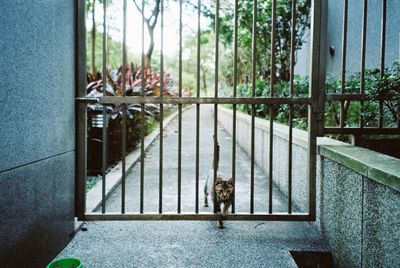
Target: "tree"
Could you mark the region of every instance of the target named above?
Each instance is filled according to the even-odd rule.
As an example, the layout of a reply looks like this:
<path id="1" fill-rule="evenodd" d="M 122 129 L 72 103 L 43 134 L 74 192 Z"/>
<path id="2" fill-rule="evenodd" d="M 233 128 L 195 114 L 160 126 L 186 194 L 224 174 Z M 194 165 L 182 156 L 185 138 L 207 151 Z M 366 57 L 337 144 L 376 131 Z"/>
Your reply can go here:
<path id="1" fill-rule="evenodd" d="M 200 35 L 201 37 L 200 41 L 201 49 L 199 67 L 200 65 L 200 81 L 201 79 L 200 87 L 206 96 L 211 92 L 207 92 L 209 87 L 213 84 L 214 74 L 213 70 L 214 56 L 214 49 L 215 35 L 209 30 L 205 31 L 202 31 Z M 187 36 L 184 43 L 184 47 L 188 50 L 189 56 L 184 61 L 184 71 L 186 70 L 187 73 L 191 73 L 194 81 L 196 81 L 197 65 L 197 34 L 194 34 Z M 195 88 L 195 82 L 192 87 Z"/>
<path id="2" fill-rule="evenodd" d="M 96 27 L 95 10 L 95 6 L 96 0 L 87 0 L 86 4 L 87 10 L 88 11 L 87 14 L 91 13 L 92 24 L 91 37 L 90 60 L 91 58 L 90 69 L 93 74 L 96 72 L 95 54 L 96 40 Z"/>
<path id="3" fill-rule="evenodd" d="M 90 55 L 90 70 L 93 74 L 97 72 L 96 65 L 96 37 L 97 33 L 96 22 L 96 18 L 95 13 L 96 15 L 96 2 L 97 2 L 101 5 L 106 1 L 106 5 L 110 5 L 112 2 L 112 0 L 90 0 L 86 0 L 86 4 L 87 12 L 88 15 L 91 14 L 92 29 L 90 34 L 91 38 Z"/>
<path id="4" fill-rule="evenodd" d="M 274 41 L 276 49 L 276 61 L 277 79 L 285 81 L 288 81 L 290 76 L 290 51 L 291 29 L 291 20 L 292 14 L 291 1 L 283 0 L 277 0 L 276 13 L 276 22 L 275 26 L 277 38 Z M 257 26 L 256 31 L 257 37 L 256 56 L 256 62 L 259 76 L 266 77 L 270 76 L 271 40 L 272 8 L 272 1 L 266 0 L 259 0 L 257 10 Z M 238 40 L 240 52 L 239 57 L 238 68 L 239 76 L 251 72 L 251 64 L 245 64 L 251 62 L 252 46 L 253 2 L 246 0 L 238 0 Z M 305 31 L 310 27 L 310 16 L 309 16 L 311 0 L 297 0 L 296 17 L 295 44 L 295 50 L 300 49 L 305 41 L 304 36 Z M 220 12 L 220 40 L 226 46 L 232 46 L 233 41 L 234 27 L 233 23 L 234 15 L 234 6 L 224 1 L 224 7 Z M 215 10 L 203 6 L 203 14 L 211 19 L 213 26 L 215 23 Z"/>
<path id="5" fill-rule="evenodd" d="M 154 30 L 157 24 L 158 19 L 160 12 L 160 4 L 161 0 L 154 0 L 154 6 L 149 17 L 145 18 L 145 10 L 144 10 L 138 5 L 137 0 L 133 0 L 134 3 L 136 7 L 141 14 L 144 18 L 145 23 L 150 39 L 150 43 L 148 48 L 145 54 L 145 65 L 146 67 L 150 66 L 151 61 L 151 57 L 154 49 L 155 44 L 154 39 Z M 147 3 L 145 2 L 145 4 L 149 4 Z"/>

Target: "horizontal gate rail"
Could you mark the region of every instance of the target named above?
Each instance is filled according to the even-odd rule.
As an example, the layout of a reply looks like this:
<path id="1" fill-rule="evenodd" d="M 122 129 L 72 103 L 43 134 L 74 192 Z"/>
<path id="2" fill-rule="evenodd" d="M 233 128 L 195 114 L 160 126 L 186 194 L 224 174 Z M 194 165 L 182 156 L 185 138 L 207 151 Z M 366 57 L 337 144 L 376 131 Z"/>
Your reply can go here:
<path id="1" fill-rule="evenodd" d="M 344 94 L 338 93 L 326 93 L 326 101 L 358 101 L 367 100 L 369 99 L 367 94 L 363 93 L 342 93 Z M 393 98 L 388 96 L 386 97 L 379 97 L 375 99 L 383 101 L 386 100 L 393 100 Z"/>
<path id="2" fill-rule="evenodd" d="M 137 97 L 133 96 L 125 97 L 119 97 L 110 96 L 108 97 L 103 97 L 97 100 L 102 104 L 147 104 L 145 103 L 154 104 L 221 104 L 264 104 L 269 105 L 298 104 L 302 104 L 307 105 L 311 103 L 310 98 L 290 97 L 286 98 L 274 97 L 257 97 L 253 98 L 249 97 L 245 98 L 239 98 L 219 97 L 215 98 L 211 97 Z M 78 100 L 87 101 L 97 101 L 93 99 L 87 100 L 84 98 L 78 98 Z"/>
<path id="3" fill-rule="evenodd" d="M 178 214 L 149 214 L 145 213 L 141 214 L 133 214 L 125 213 L 127 214 L 107 213 L 108 214 L 90 213 L 86 214 L 84 218 L 87 221 L 103 221 L 114 220 L 118 221 L 139 220 L 193 220 L 216 221 L 221 219 L 233 221 L 311 221 L 312 219 L 309 214 L 303 213 L 293 213 L 289 214 L 285 213 L 275 213 L 273 214 L 242 214 L 238 213 L 234 214 L 229 214 L 223 217 L 217 214 L 202 213 Z"/>
<path id="4" fill-rule="evenodd" d="M 376 128 L 370 127 L 372 128 L 366 127 L 361 128 L 355 127 L 342 127 L 344 128 L 338 127 L 327 127 L 323 130 L 328 134 L 340 134 L 367 135 L 393 135 L 400 134 L 400 128 L 382 128 L 374 127 Z"/>
<path id="5" fill-rule="evenodd" d="M 130 96 L 126 97 L 114 96 L 108 96 L 100 98 L 84 97 L 80 97 L 76 98 L 77 101 L 83 103 L 119 104 L 171 104 L 175 105 L 180 104 L 249 104 L 282 105 L 288 104 L 309 105 L 311 104 L 311 99 L 306 97 L 257 97 L 253 98 L 249 97 L 239 97 L 235 98 L 225 97 L 220 97 L 216 98 L 210 97 L 142 97 Z"/>

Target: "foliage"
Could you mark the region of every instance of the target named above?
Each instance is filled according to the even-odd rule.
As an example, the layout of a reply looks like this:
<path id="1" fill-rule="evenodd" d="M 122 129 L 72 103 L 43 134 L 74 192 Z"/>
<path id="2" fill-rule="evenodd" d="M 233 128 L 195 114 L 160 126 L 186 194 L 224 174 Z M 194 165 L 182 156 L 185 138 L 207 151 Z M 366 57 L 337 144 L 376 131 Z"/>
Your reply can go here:
<path id="1" fill-rule="evenodd" d="M 200 71 L 200 91 L 202 96 L 213 96 L 214 85 L 215 81 L 215 36 L 213 32 L 209 30 L 205 30 L 200 33 L 201 38 L 200 41 L 201 48 L 200 49 L 200 59 L 199 63 Z M 192 33 L 187 35 L 183 41 L 184 46 L 182 64 L 182 87 L 193 94 L 197 91 L 197 33 Z M 228 84 L 232 81 L 228 74 L 231 73 L 232 63 L 232 55 L 230 50 L 221 50 L 219 62 L 219 81 L 220 85 Z M 165 62 L 168 66 L 172 76 L 176 78 L 179 77 L 179 69 L 177 57 L 166 56 Z"/>
<path id="2" fill-rule="evenodd" d="M 114 40 L 109 36 L 107 36 L 107 46 L 106 53 L 107 67 L 113 69 L 117 69 L 121 65 L 122 61 L 122 43 Z M 103 38 L 102 34 L 98 34 L 96 37 L 94 54 L 96 59 L 95 64 L 95 70 L 101 71 L 103 67 L 102 56 L 103 56 L 102 43 L 102 38 Z M 140 57 L 135 55 L 128 50 L 127 53 L 127 61 L 140 62 Z M 87 50 L 87 70 L 92 70 L 91 63 L 91 50 Z M 90 48 L 92 47 L 92 38 L 88 38 L 87 43 L 87 47 Z"/>
<path id="3" fill-rule="evenodd" d="M 346 126 L 359 126 L 360 117 L 363 117 L 364 126 L 369 127 L 376 127 L 379 115 L 379 101 L 382 101 L 384 108 L 383 113 L 384 122 L 386 127 L 395 127 L 399 121 L 400 101 L 400 63 L 395 61 L 392 67 L 386 68 L 382 76 L 379 69 L 370 69 L 365 71 L 365 76 L 364 91 L 366 95 L 366 99 L 363 103 L 363 107 L 358 101 L 344 103 Z M 327 108 L 325 115 L 325 119 L 326 125 L 335 126 L 339 126 L 340 122 L 340 103 L 329 102 Z M 360 92 L 361 85 L 360 78 L 360 72 L 349 76 L 346 80 L 344 91 L 346 93 L 356 93 Z M 341 91 L 342 84 L 342 80 L 329 79 L 326 85 L 328 93 L 337 93 Z"/>
<path id="4" fill-rule="evenodd" d="M 365 71 L 365 83 L 364 90 L 366 97 L 361 108 L 360 101 L 349 101 L 344 103 L 346 126 L 359 127 L 360 116 L 362 116 L 365 127 L 376 127 L 379 114 L 379 101 L 382 101 L 384 108 L 383 118 L 385 123 L 384 127 L 396 127 L 400 118 L 400 62 L 395 62 L 391 68 L 386 68 L 382 77 L 380 71 L 375 69 Z M 340 102 L 327 102 L 325 109 L 325 126 L 340 126 Z M 294 128 L 307 129 L 307 119 L 308 109 L 307 105 L 294 105 Z M 309 79 L 305 76 L 295 76 L 294 81 L 294 97 L 304 97 L 308 96 L 309 84 Z M 360 93 L 360 73 L 350 75 L 347 79 L 344 93 Z M 273 109 L 276 121 L 280 123 L 287 124 L 289 120 L 289 105 L 275 105 Z M 264 80 L 256 80 L 255 97 L 268 97 L 270 94 L 270 85 Z M 280 97 L 285 97 L 289 96 L 289 82 L 285 81 L 278 81 L 275 86 L 275 96 Z M 337 93 L 341 92 L 342 82 L 341 80 L 330 78 L 326 84 L 326 89 L 328 93 Z M 241 97 L 252 97 L 252 84 L 245 83 L 238 85 L 237 95 Z M 266 105 L 255 105 L 256 116 L 264 118 L 269 118 L 269 107 Z M 241 104 L 237 106 L 238 110 L 251 115 L 251 105 Z M 222 96 L 232 96 L 232 88 L 222 92 Z M 341 137 L 336 136 L 334 138 L 343 139 L 346 137 Z"/>
<path id="5" fill-rule="evenodd" d="M 293 114 L 293 125 L 298 128 L 305 129 L 307 128 L 307 105 L 294 105 Z M 305 76 L 295 76 L 294 81 L 294 91 L 293 96 L 298 97 L 304 97 L 308 96 L 309 84 L 309 79 Z M 275 116 L 275 120 L 280 123 L 287 124 L 289 120 L 289 105 L 273 105 L 273 111 Z M 257 80 L 256 83 L 255 97 L 270 97 L 270 84 L 263 80 Z M 289 82 L 285 81 L 278 81 L 275 85 L 275 97 L 288 97 L 290 94 L 289 87 Z M 237 94 L 238 97 L 252 97 L 252 85 L 248 83 L 238 85 Z M 269 119 L 269 106 L 265 105 L 257 104 L 255 106 L 256 116 Z M 240 104 L 236 106 L 238 110 L 251 115 L 251 105 L 247 104 Z M 231 90 L 220 92 L 224 96 L 232 96 L 232 88 Z"/>
<path id="6" fill-rule="evenodd" d="M 291 1 L 281 0 L 277 0 L 276 13 L 276 22 L 275 26 L 277 39 L 273 40 L 276 48 L 276 60 L 277 80 L 288 81 L 290 72 L 290 51 L 291 29 Z M 263 77 L 265 78 L 270 76 L 271 48 L 272 1 L 263 0 L 258 2 L 256 35 L 257 33 L 256 61 L 258 72 L 258 77 Z M 244 77 L 245 73 L 250 73 L 252 68 L 250 63 L 251 61 L 252 48 L 253 2 L 245 0 L 238 0 L 238 35 L 239 51 L 238 74 L 239 78 Z M 300 49 L 305 41 L 304 34 L 310 25 L 310 16 L 309 16 L 311 0 L 299 0 L 297 3 L 297 9 L 295 37 L 295 50 Z M 230 47 L 232 43 L 233 37 L 234 26 L 232 21 L 234 17 L 234 9 L 232 5 L 226 4 L 220 12 L 220 37 L 225 46 Z M 215 11 L 204 6 L 203 11 L 205 16 L 211 18 L 213 26 L 215 23 Z"/>
<path id="7" fill-rule="evenodd" d="M 96 41 L 97 37 L 96 24 L 96 3 L 100 4 L 98 5 L 102 5 L 105 3 L 108 7 L 111 3 L 112 5 L 112 0 L 86 0 L 86 14 L 91 17 L 92 28 L 90 32 L 90 42 L 91 40 L 90 49 L 90 70 L 93 72 L 97 71 L 96 66 Z M 88 55 L 89 57 L 89 52 Z"/>
<path id="8" fill-rule="evenodd" d="M 142 108 L 140 104 L 127 104 L 126 109 L 127 121 L 126 119 L 127 135 L 127 150 L 128 152 L 134 149 L 140 140 L 140 135 L 142 128 L 145 132 L 145 135 L 150 132 L 154 124 L 154 120 L 158 120 L 159 116 L 159 106 L 152 104 L 146 104 L 144 107 L 144 125 L 142 125 L 141 112 Z M 123 115 L 124 107 L 123 103 L 115 105 L 105 105 L 109 125 L 108 129 L 107 138 L 109 153 L 109 164 L 113 164 L 122 158 L 121 152 Z M 151 73 L 149 69 L 144 69 L 144 87 L 143 96 L 160 96 L 160 85 L 163 83 L 164 86 L 163 95 L 173 95 L 168 86 L 169 82 L 166 74 L 163 82 L 158 74 Z M 125 78 L 126 84 L 126 96 L 141 96 L 142 92 L 141 67 L 131 64 L 126 66 Z M 107 73 L 105 92 L 105 96 L 119 96 L 123 95 L 122 88 L 122 77 L 123 79 L 122 65 L 117 70 Z M 87 89 L 88 93 L 87 97 L 96 97 L 98 98 L 103 96 L 103 82 L 99 74 L 96 75 L 88 74 L 88 84 Z M 88 114 L 89 118 L 102 113 L 102 106 L 98 104 L 88 104 Z M 101 133 L 89 124 L 88 135 L 89 141 L 96 139 L 101 140 Z M 88 148 L 89 154 L 95 152 L 94 148 Z M 87 157 L 93 159 L 96 157 Z"/>

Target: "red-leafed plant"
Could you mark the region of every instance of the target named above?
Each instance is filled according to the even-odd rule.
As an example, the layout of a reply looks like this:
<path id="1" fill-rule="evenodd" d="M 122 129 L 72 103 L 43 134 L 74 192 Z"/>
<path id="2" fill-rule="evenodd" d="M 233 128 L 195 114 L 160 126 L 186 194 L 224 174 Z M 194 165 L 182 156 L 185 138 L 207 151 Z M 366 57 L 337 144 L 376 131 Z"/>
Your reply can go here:
<path id="1" fill-rule="evenodd" d="M 151 73 L 150 68 L 142 68 L 133 64 L 128 64 L 125 69 L 125 96 L 160 96 L 161 92 L 161 79 L 159 74 L 155 73 Z M 151 130 L 150 126 L 154 124 L 154 120 L 158 120 L 160 111 L 158 105 L 148 104 L 144 105 L 144 125 L 142 125 L 141 114 L 142 109 L 141 104 L 126 104 L 127 152 L 132 151 L 136 146 L 140 140 L 140 133 L 143 128 L 146 135 Z M 97 104 L 88 104 L 88 169 L 90 173 L 99 173 L 101 170 L 101 156 L 102 132 L 102 117 L 103 105 Z M 122 157 L 121 151 L 122 137 L 122 125 L 124 105 L 119 104 L 113 105 L 105 105 L 107 115 L 106 119 L 108 126 L 107 131 L 108 165 L 112 165 L 119 161 Z M 116 70 L 106 72 L 106 84 L 104 87 L 101 73 L 92 74 L 88 73 L 87 97 L 100 98 L 104 96 L 123 96 L 123 76 L 122 65 Z M 165 74 L 163 84 L 163 96 L 170 96 L 174 95 L 168 85 L 170 85 L 169 76 Z M 144 79 L 142 84 L 142 76 Z M 105 93 L 102 92 L 105 88 Z"/>

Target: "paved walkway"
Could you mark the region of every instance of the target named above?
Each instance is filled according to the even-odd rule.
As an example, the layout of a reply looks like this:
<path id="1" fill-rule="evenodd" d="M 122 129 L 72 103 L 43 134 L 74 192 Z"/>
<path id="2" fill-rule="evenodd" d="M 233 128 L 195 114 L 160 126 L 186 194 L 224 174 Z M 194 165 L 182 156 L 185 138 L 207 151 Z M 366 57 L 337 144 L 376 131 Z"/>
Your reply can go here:
<path id="1" fill-rule="evenodd" d="M 195 213 L 195 165 L 196 153 L 195 149 L 196 135 L 195 123 L 196 119 L 196 110 L 194 106 L 183 113 L 182 126 L 182 212 Z M 178 158 L 178 126 L 176 117 L 167 127 L 164 132 L 163 201 L 163 212 L 177 212 L 177 198 Z M 213 151 L 213 139 L 214 127 L 213 106 L 204 104 L 201 108 L 200 125 L 200 187 L 200 202 L 199 207 L 201 212 L 211 212 L 212 208 L 203 208 L 203 202 L 204 197 L 203 190 L 205 181 L 212 167 Z M 145 159 L 144 208 L 144 213 L 158 213 L 159 173 L 159 138 L 147 150 Z M 249 156 L 237 146 L 236 187 L 236 212 L 249 212 L 250 200 L 250 174 L 251 170 Z M 139 212 L 140 184 L 140 163 L 138 163 L 127 176 L 126 189 L 126 212 Z M 231 176 L 232 138 L 222 127 L 218 125 L 218 139 L 220 146 L 220 165 L 218 174 L 226 179 Z M 255 212 L 266 213 L 268 205 L 268 179 L 259 167 L 255 166 L 255 195 L 254 204 Z M 111 196 L 106 204 L 106 212 L 121 212 L 121 186 Z M 287 201 L 276 188 L 273 194 L 273 210 L 277 212 L 285 212 L 287 208 Z"/>
<path id="2" fill-rule="evenodd" d="M 216 222 L 180 221 L 158 222 L 137 221 L 133 222 L 88 222 L 88 232 L 80 231 L 59 257 L 72 256 L 81 258 L 86 267 L 223 267 L 296 267 L 289 250 L 328 250 L 313 224 L 301 222 L 241 222 L 233 221 L 225 223 L 226 228 L 222 230 L 216 229 Z M 183 113 L 182 158 L 182 212 L 194 213 L 195 204 L 195 128 L 196 116 L 195 109 L 191 108 Z M 164 155 L 163 212 L 176 213 L 177 201 L 177 144 L 178 136 L 176 119 L 166 129 L 164 133 Z M 203 208 L 203 191 L 204 181 L 211 167 L 213 144 L 213 106 L 202 105 L 201 109 L 200 158 L 200 212 L 211 212 L 212 208 Z M 146 151 L 145 166 L 145 178 L 144 209 L 145 213 L 158 213 L 159 139 Z M 249 212 L 249 193 L 250 161 L 248 155 L 238 147 L 237 158 L 236 212 Z M 139 212 L 139 194 L 140 164 L 137 164 L 127 177 L 126 190 L 126 212 Z M 219 174 L 226 178 L 231 174 L 231 155 L 232 139 L 226 131 L 219 127 L 218 132 L 221 154 Z M 268 179 L 256 165 L 255 170 L 255 212 L 266 212 L 268 203 Z M 121 189 L 117 188 L 107 201 L 106 212 L 120 212 Z M 274 211 L 284 212 L 287 207 L 287 200 L 276 190 L 274 196 Z"/>

